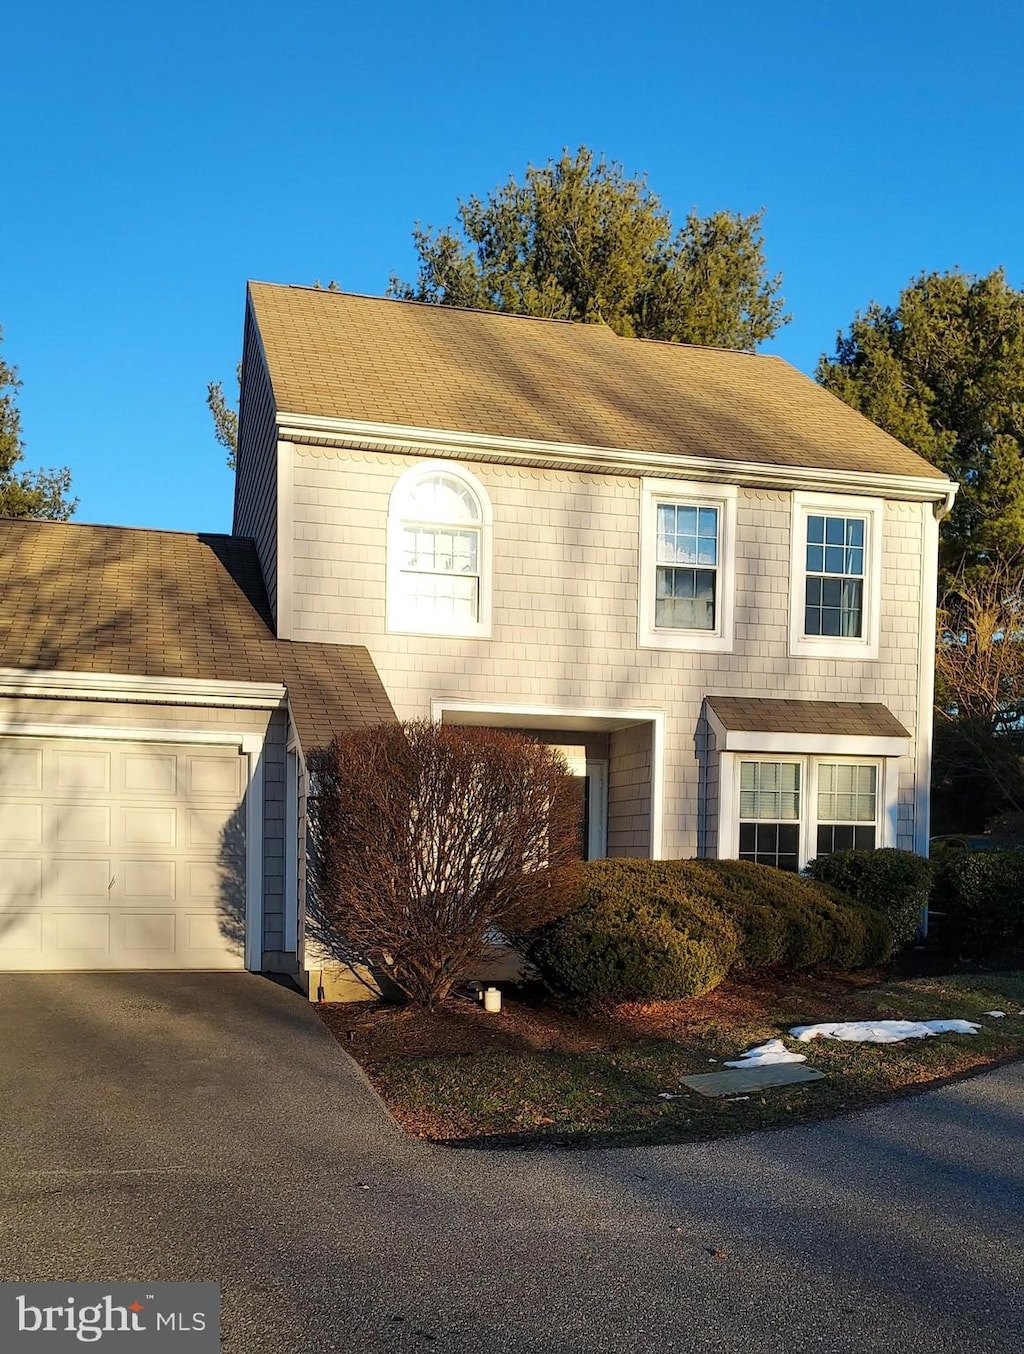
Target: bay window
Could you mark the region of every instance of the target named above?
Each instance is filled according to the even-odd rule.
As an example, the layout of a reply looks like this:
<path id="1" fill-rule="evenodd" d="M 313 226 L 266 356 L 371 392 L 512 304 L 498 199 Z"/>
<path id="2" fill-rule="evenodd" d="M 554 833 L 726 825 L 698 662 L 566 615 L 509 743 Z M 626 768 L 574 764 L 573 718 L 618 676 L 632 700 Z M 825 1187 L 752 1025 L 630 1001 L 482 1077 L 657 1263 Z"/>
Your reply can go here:
<path id="1" fill-rule="evenodd" d="M 760 758 L 737 757 L 735 809 L 737 815 L 732 834 L 737 858 L 796 872 L 815 856 L 845 849 L 874 849 L 882 840 L 882 817 L 881 768 L 879 762 L 822 757 Z"/>

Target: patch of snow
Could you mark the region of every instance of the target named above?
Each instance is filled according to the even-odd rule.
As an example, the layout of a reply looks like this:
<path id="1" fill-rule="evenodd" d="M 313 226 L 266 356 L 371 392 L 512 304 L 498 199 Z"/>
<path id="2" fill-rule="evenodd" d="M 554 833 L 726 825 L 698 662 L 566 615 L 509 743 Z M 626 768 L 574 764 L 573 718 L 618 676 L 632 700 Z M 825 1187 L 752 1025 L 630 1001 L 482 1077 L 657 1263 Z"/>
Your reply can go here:
<path id="1" fill-rule="evenodd" d="M 993 1010 L 984 1012 L 985 1015 L 993 1018 L 1005 1018 L 1007 1013 L 1000 1010 Z"/>
<path id="2" fill-rule="evenodd" d="M 977 1034 L 980 1028 L 978 1024 L 962 1020 L 902 1021 L 891 1020 L 842 1022 L 792 1027 L 788 1032 L 800 1042 L 807 1042 L 817 1037 L 850 1042 L 895 1043 L 906 1039 L 928 1037 L 944 1033 Z"/>
<path id="3" fill-rule="evenodd" d="M 737 1060 L 724 1062 L 725 1067 L 744 1069 L 785 1063 L 806 1062 L 806 1055 L 790 1052 L 780 1038 L 775 1038 L 761 1045 L 748 1050 Z"/>
<path id="4" fill-rule="evenodd" d="M 658 1098 L 669 1100 L 680 1098 L 684 1098 L 682 1093 L 677 1094 L 673 1093 L 659 1093 Z"/>

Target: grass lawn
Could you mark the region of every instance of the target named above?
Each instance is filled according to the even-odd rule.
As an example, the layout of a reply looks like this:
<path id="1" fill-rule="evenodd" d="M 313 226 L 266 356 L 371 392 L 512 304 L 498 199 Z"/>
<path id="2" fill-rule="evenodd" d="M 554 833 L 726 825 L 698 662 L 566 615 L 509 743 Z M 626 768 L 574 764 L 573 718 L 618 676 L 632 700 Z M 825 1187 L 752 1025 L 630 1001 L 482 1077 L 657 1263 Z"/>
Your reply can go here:
<path id="1" fill-rule="evenodd" d="M 597 1016 L 573 1016 L 535 998 L 507 996 L 501 1015 L 487 1015 L 472 1000 L 451 1000 L 433 1014 L 379 1003 L 334 1004 L 318 1008 L 329 1029 L 365 1069 L 394 1116 L 410 1134 L 454 1146 L 600 1146 L 691 1141 L 816 1120 L 931 1087 L 1024 1054 L 1024 972 L 904 980 L 861 976 L 795 978 L 756 983 L 729 982 L 702 1000 L 621 1006 Z M 976 1019 L 984 1028 L 977 1036 L 951 1034 L 890 1045 L 846 1044 L 818 1039 L 804 1046 L 787 1039 L 826 1079 L 722 1100 L 707 1099 L 680 1085 L 680 1077 L 722 1069 L 720 1063 L 796 1024 L 871 1019 Z M 993 1008 L 1008 1013 L 1002 1021 L 981 1014 Z M 681 1098 L 659 1100 L 661 1091 Z"/>

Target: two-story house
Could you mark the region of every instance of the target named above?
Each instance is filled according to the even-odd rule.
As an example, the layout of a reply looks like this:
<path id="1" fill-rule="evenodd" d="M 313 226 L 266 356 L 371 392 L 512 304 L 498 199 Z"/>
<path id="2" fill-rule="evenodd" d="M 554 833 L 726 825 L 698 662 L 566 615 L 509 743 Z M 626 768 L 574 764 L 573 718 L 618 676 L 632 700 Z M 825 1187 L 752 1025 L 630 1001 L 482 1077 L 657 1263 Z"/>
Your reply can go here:
<path id="1" fill-rule="evenodd" d="M 311 289 L 251 284 L 246 312 L 233 536 L 213 537 L 52 524 L 4 523 L 0 646 L 0 926 L 0 967 L 319 966 L 320 952 L 304 945 L 305 755 L 339 729 L 395 716 L 518 729 L 561 748 L 580 782 L 587 855 L 741 857 L 791 869 L 840 846 L 927 848 L 937 530 L 956 489 L 941 473 L 778 358 L 619 338 L 606 328 L 458 310 Z"/>

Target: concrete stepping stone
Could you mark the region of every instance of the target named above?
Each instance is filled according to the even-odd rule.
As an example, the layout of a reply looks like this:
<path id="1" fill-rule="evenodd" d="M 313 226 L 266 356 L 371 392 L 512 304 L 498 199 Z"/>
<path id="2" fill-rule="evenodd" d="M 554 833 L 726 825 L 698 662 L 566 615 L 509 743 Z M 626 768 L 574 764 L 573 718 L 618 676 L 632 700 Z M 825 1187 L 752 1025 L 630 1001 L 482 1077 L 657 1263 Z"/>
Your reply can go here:
<path id="1" fill-rule="evenodd" d="M 722 1097 L 738 1093 L 758 1091 L 762 1089 L 817 1080 L 825 1077 L 824 1073 L 801 1064 L 780 1064 L 747 1070 L 739 1069 L 684 1077 L 680 1079 L 682 1084 L 706 1097 Z"/>

